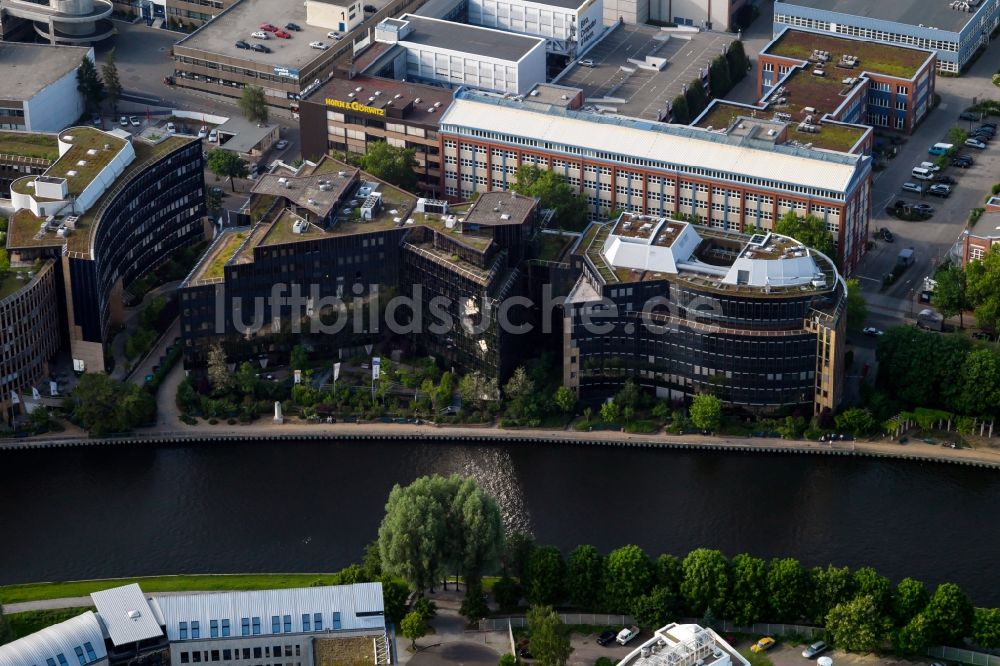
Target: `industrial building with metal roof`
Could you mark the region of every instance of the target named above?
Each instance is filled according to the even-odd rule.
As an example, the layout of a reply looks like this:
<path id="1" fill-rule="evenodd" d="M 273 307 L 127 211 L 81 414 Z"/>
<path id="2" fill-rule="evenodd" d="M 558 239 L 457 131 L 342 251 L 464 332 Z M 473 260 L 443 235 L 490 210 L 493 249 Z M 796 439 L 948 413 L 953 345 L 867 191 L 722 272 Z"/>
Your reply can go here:
<path id="1" fill-rule="evenodd" d="M 107 663 L 107 657 L 102 626 L 94 612 L 88 611 L 80 615 L 51 626 L 7 644 L 0 646 L 0 666 L 88 666 Z"/>

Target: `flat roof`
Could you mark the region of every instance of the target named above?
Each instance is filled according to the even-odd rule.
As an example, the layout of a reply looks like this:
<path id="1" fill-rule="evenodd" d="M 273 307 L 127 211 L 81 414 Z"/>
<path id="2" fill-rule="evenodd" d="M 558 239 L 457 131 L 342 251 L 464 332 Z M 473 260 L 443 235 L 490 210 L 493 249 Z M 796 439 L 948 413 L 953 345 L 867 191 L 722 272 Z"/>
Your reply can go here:
<path id="1" fill-rule="evenodd" d="M 969 231 L 969 235 L 984 238 L 1000 238 L 1000 211 L 987 211 L 982 214 L 977 222 Z"/>
<path id="2" fill-rule="evenodd" d="M 667 32 L 651 26 L 621 24 L 585 53 L 585 58 L 594 62 L 593 68 L 577 64 L 557 82 L 561 85 L 584 89 L 583 104 L 605 109 L 628 116 L 653 120 L 664 120 L 668 103 L 683 92 L 683 87 L 699 77 L 700 70 L 707 70 L 712 60 L 719 55 L 724 47 L 735 40 L 735 35 L 709 32 L 691 33 L 690 40 L 673 37 Z M 645 61 L 647 57 L 666 59 L 667 63 L 662 70 L 639 68 L 632 60 Z"/>
<path id="3" fill-rule="evenodd" d="M 295 176 L 285 176 L 274 173 L 263 174 L 253 185 L 251 193 L 282 197 L 320 217 L 324 217 L 330 213 L 334 207 L 338 206 L 350 187 L 357 183 L 360 170 L 342 163 L 334 162 L 325 156 L 311 173 Z"/>
<path id="4" fill-rule="evenodd" d="M 811 59 L 814 50 L 828 51 L 830 57 L 825 66 L 829 77 L 838 81 L 846 77 L 856 77 L 866 72 L 908 79 L 913 78 L 922 65 L 934 55 L 934 51 L 912 47 L 908 47 L 808 30 L 788 28 L 762 50 L 762 55 L 771 55 L 792 58 L 805 61 Z M 839 66 L 840 60 L 843 55 L 855 56 L 860 61 L 853 67 Z"/>
<path id="5" fill-rule="evenodd" d="M 263 65 L 302 70 L 328 52 L 309 47 L 310 42 L 321 41 L 332 47 L 335 42 L 326 37 L 329 29 L 309 25 L 306 21 L 306 10 L 304 2 L 285 0 L 239 0 L 193 33 L 180 40 L 177 45 Z M 290 39 L 273 38 L 263 41 L 250 38 L 251 33 L 259 30 L 261 24 L 269 22 L 280 27 L 292 21 L 301 27 L 301 31 L 292 31 Z M 262 53 L 235 47 L 236 40 L 244 40 L 250 43 L 264 43 L 273 53 Z"/>
<path id="6" fill-rule="evenodd" d="M 922 24 L 927 28 L 958 32 L 971 21 L 976 14 L 952 9 L 949 4 L 950 0 L 896 0 L 876 2 L 869 0 L 775 0 L 786 5 L 794 5 L 865 18 L 918 26 Z M 979 7 L 989 5 L 990 0 L 986 0 Z"/>
<path id="7" fill-rule="evenodd" d="M 442 127 L 448 125 L 491 132 L 500 132 L 541 142 L 572 146 L 655 161 L 705 169 L 839 192 L 845 192 L 857 173 L 860 157 L 757 143 L 746 137 L 728 137 L 689 127 L 646 122 L 563 110 L 543 111 L 526 102 L 517 102 L 470 91 L 458 96 L 442 121 Z"/>
<path id="8" fill-rule="evenodd" d="M 0 69 L 4 83 L 0 96 L 5 99 L 22 100 L 29 100 L 44 89 L 77 69 L 85 56 L 93 50 L 89 47 L 58 46 L 0 41 Z"/>
<path id="9" fill-rule="evenodd" d="M 493 192 L 481 193 L 465 217 L 463 225 L 497 226 L 522 224 L 533 212 L 538 202 L 533 197 L 523 196 L 513 192 Z"/>
<path id="10" fill-rule="evenodd" d="M 799 121 L 804 119 L 805 114 L 800 103 L 796 109 L 792 109 L 792 105 L 772 103 L 768 108 L 735 103 L 724 100 L 714 100 L 705 111 L 691 125 L 719 132 L 728 131 L 740 119 L 756 124 L 774 124 L 787 125 L 788 129 L 785 138 L 785 144 L 808 146 L 818 149 L 847 152 L 861 140 L 869 130 L 866 126 L 829 122 L 814 125 L 817 131 L 810 134 L 796 129 L 799 125 L 785 122 L 774 114 L 787 112 Z M 814 119 L 814 123 L 819 123 L 824 111 L 819 111 Z"/>
<path id="11" fill-rule="evenodd" d="M 53 163 L 59 156 L 57 134 L 52 134 L 18 131 L 0 131 L 0 154 L 45 160 Z"/>
<path id="12" fill-rule="evenodd" d="M 411 32 L 400 40 L 401 44 L 414 44 L 452 51 L 472 54 L 516 62 L 540 45 L 544 46 L 545 40 L 541 38 L 522 35 L 471 25 L 408 14 L 401 19 L 410 22 Z"/>
<path id="13" fill-rule="evenodd" d="M 160 638 L 164 636 L 148 600 L 137 583 L 95 592 L 90 595 L 110 639 L 116 647 L 155 638 Z"/>
<path id="14" fill-rule="evenodd" d="M 749 666 L 749 662 L 736 650 L 710 629 L 703 628 L 695 624 L 683 624 L 673 623 L 655 631 L 653 637 L 636 648 L 620 662 L 620 666 L 711 666 L 715 664 L 727 664 Z"/>
<path id="15" fill-rule="evenodd" d="M 242 153 L 249 153 L 269 135 L 275 132 L 276 123 L 264 124 L 263 125 L 249 121 L 240 115 L 234 114 L 216 128 L 219 132 L 234 135 L 224 143 L 220 143 L 220 147 L 233 152 Z"/>
<path id="16" fill-rule="evenodd" d="M 443 113 L 452 102 L 454 94 L 451 89 L 396 80 L 362 75 L 352 79 L 332 78 L 307 97 L 308 101 L 318 104 L 324 104 L 326 99 L 337 100 L 346 104 L 357 102 L 362 105 L 380 109 L 389 107 L 404 108 L 412 102 L 412 106 L 402 115 L 402 119 L 410 123 L 417 123 L 430 126 L 437 126 Z M 414 101 L 420 99 L 419 105 Z"/>
<path id="17" fill-rule="evenodd" d="M 544 83 L 538 83 L 529 91 L 528 96 L 535 102 L 568 108 L 579 95 L 582 100 L 582 89 L 568 86 Z"/>
<path id="18" fill-rule="evenodd" d="M 565 9 L 578 9 L 588 2 L 590 0 L 521 0 L 525 4 L 535 4 L 539 5 L 557 7 Z"/>

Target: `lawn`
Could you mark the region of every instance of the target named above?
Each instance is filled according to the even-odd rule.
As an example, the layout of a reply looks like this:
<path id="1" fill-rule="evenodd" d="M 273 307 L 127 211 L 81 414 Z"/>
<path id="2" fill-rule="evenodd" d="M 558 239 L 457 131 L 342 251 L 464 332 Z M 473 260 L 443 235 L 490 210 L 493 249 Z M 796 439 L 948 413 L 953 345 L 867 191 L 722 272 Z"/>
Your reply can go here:
<path id="1" fill-rule="evenodd" d="M 299 574 L 212 574 L 165 576 L 59 582 L 20 584 L 0 587 L 0 601 L 7 604 L 46 599 L 86 596 L 95 591 L 132 583 L 139 583 L 144 592 L 191 591 L 212 591 L 278 589 L 311 586 L 317 583 L 325 585 L 340 583 L 336 574 L 303 573 Z"/>
<path id="2" fill-rule="evenodd" d="M 846 54 L 857 56 L 860 60 L 860 64 L 853 72 L 870 71 L 908 79 L 914 76 L 919 66 L 927 60 L 929 54 L 923 51 L 903 47 L 795 30 L 789 30 L 771 47 L 768 53 L 779 56 L 807 60 L 815 49 L 828 51 L 831 55 L 830 67 L 837 63 L 841 55 Z M 849 69 L 835 68 L 836 75 L 854 76 Z"/>
<path id="3" fill-rule="evenodd" d="M 849 151 L 864 135 L 863 129 L 828 123 L 823 123 L 818 134 L 796 135 L 799 140 L 813 143 L 814 147 L 845 152 Z"/>
<path id="4" fill-rule="evenodd" d="M 32 611 L 7 615 L 6 618 L 12 630 L 14 639 L 18 639 L 55 624 L 68 620 L 92 609 L 88 607 L 73 607 L 61 609 Z"/>
<path id="5" fill-rule="evenodd" d="M 546 261 L 558 261 L 562 255 L 564 250 L 573 239 L 570 237 L 544 233 L 539 235 L 539 239 L 538 258 Z"/>

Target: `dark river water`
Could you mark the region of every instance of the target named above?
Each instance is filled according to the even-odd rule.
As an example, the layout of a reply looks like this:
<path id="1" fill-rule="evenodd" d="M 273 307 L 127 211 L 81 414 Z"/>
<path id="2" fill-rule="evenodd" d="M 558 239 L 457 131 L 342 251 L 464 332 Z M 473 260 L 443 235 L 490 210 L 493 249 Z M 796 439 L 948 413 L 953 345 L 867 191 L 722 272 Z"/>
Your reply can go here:
<path id="1" fill-rule="evenodd" d="M 375 538 L 389 489 L 423 474 L 461 472 L 474 475 L 499 498 L 508 524 L 531 530 L 539 542 L 555 544 L 566 551 L 583 542 L 606 551 L 633 542 L 654 555 L 665 551 L 680 555 L 702 545 L 731 555 L 744 551 L 761 557 L 795 556 L 806 565 L 871 565 L 894 580 L 910 575 L 934 584 L 948 580 L 961 584 L 979 605 L 1000 605 L 1000 532 L 1000 472 L 941 464 L 827 457 L 613 449 L 562 445 L 462 446 L 453 444 L 329 443 L 229 444 L 168 448 L 98 447 L 0 453 L 0 583 L 174 573 L 333 571 L 359 559 L 363 546 Z"/>

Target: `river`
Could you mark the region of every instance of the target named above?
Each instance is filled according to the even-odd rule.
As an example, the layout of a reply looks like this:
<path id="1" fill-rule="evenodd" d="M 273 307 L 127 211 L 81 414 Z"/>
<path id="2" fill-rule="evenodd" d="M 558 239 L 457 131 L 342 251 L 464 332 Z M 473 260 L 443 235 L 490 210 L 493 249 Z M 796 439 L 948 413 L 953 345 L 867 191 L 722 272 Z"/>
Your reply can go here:
<path id="1" fill-rule="evenodd" d="M 961 584 L 979 605 L 1000 605 L 1000 537 L 994 523 L 1000 512 L 1000 475 L 996 471 L 942 464 L 846 457 L 608 448 L 565 445 L 457 445 L 452 443 L 274 442 L 173 447 L 95 447 L 0 453 L 0 583 L 176 573 L 333 571 L 359 559 L 363 546 L 375 538 L 389 489 L 423 474 L 461 472 L 473 474 L 498 497 L 508 524 L 531 530 L 539 542 L 555 544 L 567 552 L 579 543 L 590 543 L 605 551 L 635 542 L 654 555 L 665 551 L 680 555 L 700 546 L 767 557 L 794 556 L 807 565 L 872 566 L 894 580 L 911 575 L 932 584 L 948 580 Z"/>

